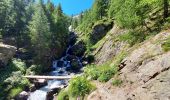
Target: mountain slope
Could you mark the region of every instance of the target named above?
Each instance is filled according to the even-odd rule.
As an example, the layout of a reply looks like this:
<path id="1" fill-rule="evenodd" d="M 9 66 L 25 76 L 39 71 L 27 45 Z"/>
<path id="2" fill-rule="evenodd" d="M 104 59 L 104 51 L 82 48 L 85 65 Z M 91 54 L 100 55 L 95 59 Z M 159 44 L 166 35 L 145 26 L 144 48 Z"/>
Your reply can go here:
<path id="1" fill-rule="evenodd" d="M 100 82 L 100 85 L 97 85 L 97 90 L 92 93 L 88 96 L 88 100 L 127 100 L 152 100 L 156 99 L 163 100 L 168 100 L 170 97 L 170 87 L 169 89 L 170 81 L 170 55 L 170 51 L 166 52 L 164 50 L 162 47 L 165 42 L 170 37 L 170 33 L 169 31 L 165 31 L 165 32 L 160 33 L 154 37 L 143 42 L 128 49 L 127 50 L 128 54 L 127 57 L 122 60 L 121 65 L 119 65 L 119 70 L 120 70 L 119 74 L 108 82 L 104 84 Z M 117 77 L 123 81 L 123 82 L 120 87 L 114 86 L 112 84 L 112 80 Z"/>

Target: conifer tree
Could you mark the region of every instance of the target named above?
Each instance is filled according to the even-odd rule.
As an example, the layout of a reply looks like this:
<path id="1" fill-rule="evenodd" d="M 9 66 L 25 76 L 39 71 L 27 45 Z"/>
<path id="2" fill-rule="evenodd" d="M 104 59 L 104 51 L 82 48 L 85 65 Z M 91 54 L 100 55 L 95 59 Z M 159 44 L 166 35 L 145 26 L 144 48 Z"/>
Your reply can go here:
<path id="1" fill-rule="evenodd" d="M 33 49 L 34 49 L 36 55 L 35 60 L 38 64 L 43 62 L 42 60 L 46 59 L 46 56 L 47 58 L 49 52 L 50 52 L 49 48 L 50 40 L 50 27 L 48 21 L 48 20 L 43 9 L 43 6 L 41 2 L 40 3 L 36 5 L 35 11 L 33 15 L 32 20 L 29 24 L 29 27 L 31 39 L 33 45 Z"/>

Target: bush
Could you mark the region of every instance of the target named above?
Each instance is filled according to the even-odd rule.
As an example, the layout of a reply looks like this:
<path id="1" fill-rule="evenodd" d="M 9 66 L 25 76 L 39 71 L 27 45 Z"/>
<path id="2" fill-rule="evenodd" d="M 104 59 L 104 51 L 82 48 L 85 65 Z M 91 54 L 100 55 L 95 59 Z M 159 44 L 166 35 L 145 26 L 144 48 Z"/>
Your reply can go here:
<path id="1" fill-rule="evenodd" d="M 33 65 L 27 69 L 26 74 L 29 75 L 41 74 L 41 73 L 43 69 L 40 65 Z"/>
<path id="2" fill-rule="evenodd" d="M 84 68 L 84 72 L 85 76 L 89 77 L 94 80 L 97 80 L 100 75 L 100 71 L 97 69 L 95 65 L 88 65 L 88 66 Z"/>
<path id="3" fill-rule="evenodd" d="M 77 77 L 71 80 L 70 84 L 68 89 L 70 96 L 75 97 L 79 97 L 79 96 L 83 97 L 87 94 L 88 94 L 93 90 L 96 88 L 89 82 L 91 81 L 89 81 L 84 77 L 80 76 L 78 77 Z"/>
<path id="4" fill-rule="evenodd" d="M 22 92 L 23 89 L 21 87 L 18 87 L 11 89 L 9 93 L 9 97 L 10 96 L 9 98 L 14 98 L 16 96 L 21 92 Z"/>
<path id="5" fill-rule="evenodd" d="M 110 67 L 110 63 L 108 63 L 98 66 L 93 65 L 89 65 L 85 68 L 84 69 L 84 73 L 86 77 L 89 77 L 94 80 L 99 80 L 101 82 L 106 82 L 110 79 L 111 79 L 113 75 L 117 73 L 117 67 L 116 66 L 112 67 Z"/>
<path id="6" fill-rule="evenodd" d="M 170 38 L 168 39 L 167 40 L 164 44 L 162 44 L 163 51 L 164 50 L 166 52 L 170 50 Z"/>
<path id="7" fill-rule="evenodd" d="M 14 71 L 20 71 L 24 74 L 26 70 L 26 64 L 19 59 L 12 59 L 12 61 L 9 65 L 10 68 Z"/>
<path id="8" fill-rule="evenodd" d="M 139 43 L 145 40 L 146 37 L 144 33 L 137 31 L 131 30 L 133 31 L 129 31 L 128 33 L 121 35 L 118 37 L 120 41 L 126 41 L 132 46 L 137 43 Z"/>
<path id="9" fill-rule="evenodd" d="M 69 96 L 67 91 L 66 90 L 62 90 L 62 92 L 61 90 L 57 97 L 57 100 L 69 100 Z"/>
<path id="10" fill-rule="evenodd" d="M 120 86 L 122 84 L 122 80 L 118 79 L 116 79 L 112 81 L 112 84 L 115 86 Z"/>

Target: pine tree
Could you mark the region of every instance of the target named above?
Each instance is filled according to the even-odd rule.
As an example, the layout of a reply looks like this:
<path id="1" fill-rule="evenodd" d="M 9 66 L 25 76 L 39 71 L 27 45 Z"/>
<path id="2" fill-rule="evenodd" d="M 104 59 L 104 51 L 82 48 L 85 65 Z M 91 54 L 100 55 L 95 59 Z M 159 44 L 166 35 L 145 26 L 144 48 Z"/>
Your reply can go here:
<path id="1" fill-rule="evenodd" d="M 36 55 L 35 59 L 36 63 L 41 64 L 39 63 L 43 63 L 43 60 L 48 59 L 48 55 L 50 51 L 49 49 L 50 47 L 49 48 L 50 40 L 50 27 L 48 21 L 48 20 L 43 9 L 43 6 L 41 2 L 40 3 L 36 5 L 35 11 L 33 15 L 32 20 L 29 24 L 29 28 L 31 36 L 31 40 L 33 45 L 33 49 L 34 49 Z"/>
<path id="2" fill-rule="evenodd" d="M 103 18 L 103 17 L 107 15 L 107 9 L 109 2 L 109 0 L 95 0 L 94 4 L 93 5 L 92 11 L 92 15 L 94 18 L 94 20 L 99 20 Z"/>

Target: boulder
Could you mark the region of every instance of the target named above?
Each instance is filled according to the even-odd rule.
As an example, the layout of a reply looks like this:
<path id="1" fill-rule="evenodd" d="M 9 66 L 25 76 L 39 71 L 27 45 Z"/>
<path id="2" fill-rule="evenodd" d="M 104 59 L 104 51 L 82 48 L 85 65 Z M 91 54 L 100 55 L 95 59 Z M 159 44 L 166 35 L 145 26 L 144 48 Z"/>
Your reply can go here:
<path id="1" fill-rule="evenodd" d="M 76 43 L 77 39 L 77 37 L 75 33 L 74 32 L 70 32 L 68 42 L 69 45 L 74 45 Z"/>
<path id="2" fill-rule="evenodd" d="M 22 92 L 14 98 L 16 99 L 14 100 L 27 100 L 29 95 L 30 94 L 25 91 Z"/>
<path id="3" fill-rule="evenodd" d="M 86 51 L 86 47 L 84 42 L 80 41 L 73 46 L 72 47 L 68 52 L 70 55 L 74 55 L 79 57 L 83 56 L 84 52 Z"/>
<path id="4" fill-rule="evenodd" d="M 8 45 L 7 45 L 0 43 L 0 67 L 5 66 L 8 62 L 11 58 L 12 59 L 15 54 L 16 50 L 16 47 Z"/>
<path id="5" fill-rule="evenodd" d="M 60 90 L 64 88 L 64 86 L 60 86 L 62 87 L 55 88 L 51 90 L 48 92 L 47 91 L 46 100 L 53 100 L 54 98 L 54 96 L 57 92 L 58 94 Z"/>
<path id="6" fill-rule="evenodd" d="M 33 83 L 30 87 L 30 91 L 32 92 L 36 91 L 36 88 L 34 84 Z"/>
<path id="7" fill-rule="evenodd" d="M 40 88 L 44 86 L 48 85 L 47 80 L 43 79 L 36 79 L 34 82 L 36 88 Z"/>
<path id="8" fill-rule="evenodd" d="M 67 61 L 71 61 L 73 59 L 77 59 L 77 57 L 73 55 L 67 55 L 66 59 Z"/>
<path id="9" fill-rule="evenodd" d="M 79 70 L 80 66 L 81 67 L 79 63 L 78 59 L 73 59 L 70 64 L 71 64 L 71 69 L 74 70 Z"/>
<path id="10" fill-rule="evenodd" d="M 102 23 L 103 24 L 99 24 L 94 26 L 91 34 L 90 35 L 90 40 L 94 45 L 96 43 L 104 37 L 107 33 L 113 26 L 112 25 L 113 23 L 106 24 Z"/>

